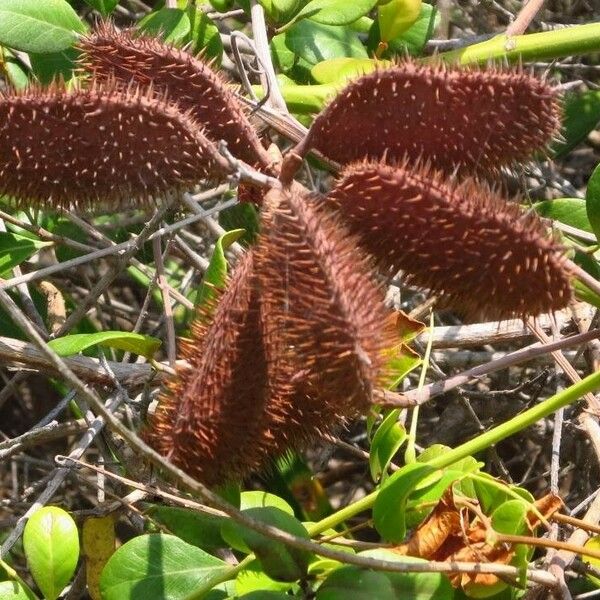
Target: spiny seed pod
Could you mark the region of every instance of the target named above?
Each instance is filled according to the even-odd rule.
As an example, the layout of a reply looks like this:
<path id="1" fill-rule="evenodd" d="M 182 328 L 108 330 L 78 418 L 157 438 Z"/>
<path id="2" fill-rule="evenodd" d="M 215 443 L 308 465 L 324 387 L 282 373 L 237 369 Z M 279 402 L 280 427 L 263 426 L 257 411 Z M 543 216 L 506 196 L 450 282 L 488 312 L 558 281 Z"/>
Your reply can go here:
<path id="1" fill-rule="evenodd" d="M 447 172 L 461 170 L 495 173 L 500 167 L 529 159 L 536 152 L 544 149 L 558 133 L 560 125 L 560 109 L 556 91 L 545 82 L 522 71 L 495 69 L 478 70 L 440 65 L 420 65 L 408 60 L 387 69 L 381 69 L 355 79 L 316 117 L 309 134 L 311 146 L 342 165 L 358 159 L 384 159 L 390 163 L 407 157 L 431 161 L 432 165 Z"/>
<path id="2" fill-rule="evenodd" d="M 272 445 L 270 432 L 265 427 L 265 405 L 268 395 L 267 368 L 260 329 L 258 295 L 253 268 L 253 255 L 249 251 L 235 270 L 230 284 L 214 310 L 201 311 L 193 325 L 191 339 L 182 346 L 182 353 L 189 366 L 185 368 L 178 368 L 160 401 L 149 430 L 145 436 L 158 451 L 187 472 L 208 485 L 220 484 L 228 480 L 243 477 L 263 464 Z M 272 413 L 271 419 L 277 422 L 277 415 Z"/>
<path id="3" fill-rule="evenodd" d="M 228 88 L 222 77 L 213 71 L 209 65 L 186 52 L 170 46 L 155 38 L 140 35 L 131 30 L 118 31 L 111 23 L 104 23 L 92 34 L 82 39 L 79 45 L 82 52 L 82 66 L 99 78 L 115 78 L 127 84 L 132 81 L 143 86 L 152 85 L 155 90 L 161 93 L 167 93 L 170 99 L 177 102 L 183 110 L 188 111 L 204 129 L 206 136 L 214 141 L 225 140 L 231 153 L 237 158 L 250 164 L 259 163 L 265 167 L 269 165 L 269 158 L 256 133 L 238 101 Z"/>
<path id="4" fill-rule="evenodd" d="M 221 175 L 229 169 L 227 162 L 202 134 L 194 121 L 174 105 L 147 92 L 132 88 L 122 89 L 110 82 L 104 86 L 94 85 L 89 89 L 69 91 L 59 85 L 44 89 L 34 87 L 25 91 L 0 94 L 0 193 L 29 204 L 56 207 L 73 205 L 120 204 L 144 200 L 174 188 L 188 187 L 203 178 Z"/>
<path id="5" fill-rule="evenodd" d="M 264 342 L 269 364 L 273 404 L 281 399 L 293 408 L 287 416 L 285 425 L 273 431 L 279 449 L 301 445 L 339 422 L 339 418 L 353 415 L 369 406 L 373 389 L 383 376 L 386 350 L 393 345 L 393 334 L 381 291 L 372 279 L 369 259 L 356 247 L 356 241 L 339 223 L 335 215 L 318 206 L 319 200 L 291 191 L 271 190 L 264 199 L 262 227 L 257 249 L 257 273 L 261 287 L 261 310 L 264 332 Z M 278 413 L 285 413 L 290 408 L 282 407 Z"/>
<path id="6" fill-rule="evenodd" d="M 513 316 L 531 316 L 560 309 L 566 306 L 572 295 L 569 272 L 561 249 L 548 235 L 535 215 L 523 212 L 517 204 L 507 202 L 486 187 L 469 179 L 460 184 L 448 183 L 440 173 L 422 165 L 401 164 L 394 166 L 365 162 L 347 166 L 329 197 L 354 232 L 360 234 L 363 245 L 385 268 L 404 271 L 408 281 L 441 294 L 445 305 L 459 309 L 469 317 L 507 318 Z"/>

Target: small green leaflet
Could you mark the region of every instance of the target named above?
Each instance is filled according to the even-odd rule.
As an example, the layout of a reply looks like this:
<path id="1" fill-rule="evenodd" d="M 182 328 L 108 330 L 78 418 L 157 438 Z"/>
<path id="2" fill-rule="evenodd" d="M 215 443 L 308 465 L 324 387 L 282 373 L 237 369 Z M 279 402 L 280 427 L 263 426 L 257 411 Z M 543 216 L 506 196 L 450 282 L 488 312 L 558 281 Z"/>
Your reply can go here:
<path id="1" fill-rule="evenodd" d="M 225 251 L 246 232 L 242 229 L 237 229 L 226 232 L 217 241 L 208 267 L 205 273 L 198 295 L 196 304 L 200 306 L 215 296 L 215 289 L 221 289 L 225 286 L 228 272 L 227 263 L 225 256 Z"/>
<path id="2" fill-rule="evenodd" d="M 377 429 L 372 439 L 369 463 L 372 478 L 376 482 L 384 476 L 395 454 L 407 438 L 407 434 L 404 427 L 397 421 L 400 414 L 400 409 L 392 409 L 385 417 Z"/>
<path id="3" fill-rule="evenodd" d="M 302 19 L 308 18 L 318 23 L 337 26 L 350 24 L 368 13 L 377 4 L 377 0 L 353 0 L 351 3 L 346 0 L 311 0 L 302 9 L 291 22 L 286 25 L 286 29 L 293 23 Z"/>
<path id="4" fill-rule="evenodd" d="M 173 8 L 163 8 L 155 12 L 150 13 L 139 22 L 139 26 L 140 30 L 153 36 L 160 36 L 166 43 L 176 43 L 183 40 L 191 31 L 191 25 L 189 17 L 184 10 Z"/>
<path id="5" fill-rule="evenodd" d="M 44 242 L 20 235 L 7 232 L 0 232 L 0 276 L 4 277 L 9 275 L 11 270 L 34 255 L 40 249 L 47 246 L 52 245 L 52 242 Z"/>
<path id="6" fill-rule="evenodd" d="M 76 354 L 86 349 L 97 345 L 110 347 L 151 358 L 162 343 L 159 339 L 149 336 L 136 333 L 116 331 L 105 331 L 101 332 L 86 334 L 75 334 L 58 338 L 50 341 L 48 344 L 59 356 L 68 356 Z"/>

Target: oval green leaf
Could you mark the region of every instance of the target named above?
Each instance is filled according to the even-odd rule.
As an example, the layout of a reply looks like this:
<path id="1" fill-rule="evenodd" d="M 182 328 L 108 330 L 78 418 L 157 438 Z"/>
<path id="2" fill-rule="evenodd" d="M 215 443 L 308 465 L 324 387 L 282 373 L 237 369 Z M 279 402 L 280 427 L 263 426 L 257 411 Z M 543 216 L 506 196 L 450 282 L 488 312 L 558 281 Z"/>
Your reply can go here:
<path id="1" fill-rule="evenodd" d="M 357 33 L 348 28 L 325 25 L 309 20 L 301 20 L 293 25 L 285 34 L 285 44 L 293 52 L 313 65 L 325 60 L 343 56 L 361 58 L 368 58 L 367 52 Z"/>
<path id="2" fill-rule="evenodd" d="M 397 421 L 400 414 L 400 409 L 393 409 L 387 414 L 377 429 L 372 439 L 369 463 L 372 478 L 376 483 L 385 474 L 393 457 L 407 438 L 407 434 L 405 428 Z"/>
<path id="3" fill-rule="evenodd" d="M 60 356 L 68 356 L 76 354 L 86 349 L 97 345 L 110 347 L 151 358 L 162 343 L 159 339 L 149 336 L 131 332 L 109 331 L 87 334 L 75 334 L 58 338 L 52 340 L 47 344 Z"/>
<path id="4" fill-rule="evenodd" d="M 600 164 L 594 170 L 588 182 L 586 193 L 586 209 L 588 218 L 593 231 L 597 239 L 600 239 Z"/>
<path id="5" fill-rule="evenodd" d="M 292 516 L 294 515 L 294 510 L 285 500 L 274 494 L 261 491 L 247 491 L 241 493 L 239 506 L 240 510 L 244 510 L 254 508 L 259 508 L 274 507 Z M 223 538 L 232 548 L 247 553 L 252 552 L 245 542 L 241 533 L 243 528 L 232 520 L 226 520 L 222 523 L 221 534 Z"/>
<path id="6" fill-rule="evenodd" d="M 416 462 L 406 465 L 387 479 L 382 485 L 373 507 L 373 517 L 375 528 L 386 541 L 395 542 L 402 542 L 406 534 L 406 506 L 408 498 L 419 482 L 436 470 L 429 465 Z"/>
<path id="7" fill-rule="evenodd" d="M 181 41 L 191 32 L 191 25 L 189 17 L 184 10 L 175 8 L 162 8 L 157 11 L 150 13 L 139 22 L 139 26 L 140 30 L 147 34 L 161 38 L 168 43 L 176 43 Z"/>
<path id="8" fill-rule="evenodd" d="M 295 17 L 295 21 L 302 19 L 309 18 L 318 23 L 337 26 L 350 24 L 369 12 L 377 4 L 377 0 L 353 0 L 351 3 L 346 0 L 310 0 Z"/>
<path id="9" fill-rule="evenodd" d="M 77 33 L 85 32 L 85 26 L 71 6 L 64 0 L 0 0 L 0 44 L 25 52 L 47 53 L 60 51 L 72 45 L 77 40 Z"/>
<path id="10" fill-rule="evenodd" d="M 161 534 L 140 535 L 118 549 L 109 560 L 101 575 L 100 586 L 103 600 L 147 600 L 157 598 L 164 600 L 182 600 L 189 595 L 190 591 L 231 568 L 226 563 L 196 547 L 189 544 L 172 535 Z"/>
<path id="11" fill-rule="evenodd" d="M 281 543 L 250 529 L 241 527 L 240 533 L 244 541 L 261 562 L 265 574 L 276 581 L 293 582 L 305 576 L 307 572 L 311 557 L 311 553 Z M 301 522 L 291 515 L 275 507 L 267 507 L 265 508 L 254 508 L 243 511 L 245 515 L 283 530 L 297 537 L 309 539 L 308 532 Z"/>
<path id="12" fill-rule="evenodd" d="M 378 6 L 378 19 L 380 35 L 380 39 L 384 42 L 388 42 L 406 31 L 416 22 L 420 15 L 422 6 L 422 0 L 391 0 Z"/>
<path id="13" fill-rule="evenodd" d="M 57 507 L 42 507 L 31 516 L 26 525 L 23 536 L 23 545 L 30 572 L 46 600 L 55 600 L 69 582 L 75 571 L 79 556 L 79 538 L 76 524 L 70 515 L 65 511 Z"/>
<path id="14" fill-rule="evenodd" d="M 578 198 L 560 198 L 558 199 L 541 201 L 533 205 L 537 213 L 544 217 L 552 219 L 587 232 L 592 233 L 593 231 L 588 218 L 586 204 L 585 200 Z"/>

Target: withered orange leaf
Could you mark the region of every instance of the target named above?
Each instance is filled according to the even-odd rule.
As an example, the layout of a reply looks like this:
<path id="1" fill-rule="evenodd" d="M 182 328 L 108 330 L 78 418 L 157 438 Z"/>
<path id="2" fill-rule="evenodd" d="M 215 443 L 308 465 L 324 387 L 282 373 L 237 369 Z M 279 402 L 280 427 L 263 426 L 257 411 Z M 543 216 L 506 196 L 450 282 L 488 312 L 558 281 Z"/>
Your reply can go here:
<path id="1" fill-rule="evenodd" d="M 383 267 L 395 271 L 403 269 L 407 282 L 428 288 L 442 296 L 443 304 L 460 310 L 465 316 L 473 318 L 489 317 L 493 319 L 536 315 L 564 308 L 571 298 L 570 273 L 561 249 L 549 235 L 535 214 L 526 213 L 515 203 L 506 201 L 484 185 L 468 179 L 459 184 L 448 180 L 440 173 L 425 165 L 405 162 L 394 166 L 371 162 L 360 162 L 347 166 L 329 197 L 352 231 L 361 236 L 361 243 Z"/>
<path id="2" fill-rule="evenodd" d="M 22 92 L 0 93 L 0 193 L 32 205 L 61 207 L 85 205 L 137 203 L 174 188 L 188 187 L 205 177 L 218 177 L 229 171 L 228 164 L 210 141 L 205 138 L 194 121 L 171 103 L 134 87 L 123 88 L 113 82 L 70 91 L 58 83 L 46 89 L 32 87 Z"/>
<path id="3" fill-rule="evenodd" d="M 329 158 L 343 164 L 364 158 L 397 161 L 409 156 L 413 160 L 426 159 L 438 168 L 450 173 L 456 169 L 496 173 L 501 166 L 524 161 L 547 146 L 558 133 L 560 125 L 560 106 L 556 92 L 548 83 L 521 70 L 490 68 L 483 70 L 436 64 L 425 65 L 407 60 L 388 68 L 382 68 L 351 81 L 316 118 L 310 130 L 311 145 Z"/>
<path id="4" fill-rule="evenodd" d="M 81 65 L 93 74 L 96 79 L 114 78 L 126 84 L 133 82 L 143 86 L 151 86 L 157 92 L 168 95 L 171 101 L 177 102 L 182 110 L 189 113 L 204 130 L 205 135 L 216 143 L 220 140 L 225 140 L 231 153 L 237 158 L 250 164 L 269 165 L 269 157 L 239 102 L 228 88 L 224 79 L 205 62 L 182 50 L 172 47 L 156 38 L 143 35 L 130 29 L 119 31 L 112 23 L 106 22 L 78 43 L 82 53 Z"/>

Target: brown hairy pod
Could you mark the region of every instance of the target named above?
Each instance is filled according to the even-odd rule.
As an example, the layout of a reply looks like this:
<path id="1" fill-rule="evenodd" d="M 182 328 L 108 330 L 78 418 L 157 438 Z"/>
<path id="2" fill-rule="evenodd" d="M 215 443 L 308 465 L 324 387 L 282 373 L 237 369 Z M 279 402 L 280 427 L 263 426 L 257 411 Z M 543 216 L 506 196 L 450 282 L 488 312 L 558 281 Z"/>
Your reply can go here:
<path id="1" fill-rule="evenodd" d="M 394 344 L 388 311 L 384 308 L 382 290 L 373 280 L 370 260 L 357 247 L 355 238 L 349 234 L 334 215 L 323 207 L 323 201 L 294 191 L 271 190 L 263 202 L 263 218 L 256 259 L 257 273 L 261 286 L 261 312 L 273 394 L 271 402 L 282 402 L 279 414 L 287 414 L 285 424 L 274 430 L 278 448 L 298 447 L 340 423 L 340 418 L 354 415 L 370 406 L 373 389 L 384 375 L 387 350 Z"/>
<path id="2" fill-rule="evenodd" d="M 186 52 L 168 45 L 156 38 L 141 35 L 130 29 L 118 31 L 112 23 L 103 23 L 92 33 L 80 41 L 79 46 L 82 52 L 81 66 L 101 79 L 114 78 L 126 84 L 132 81 L 143 86 L 151 85 L 158 93 L 166 93 L 171 100 L 177 102 L 184 111 L 188 111 L 203 128 L 206 136 L 215 142 L 225 140 L 232 155 L 251 165 L 257 163 L 266 168 L 269 164 L 269 158 L 241 105 L 227 86 L 225 80 L 206 63 Z"/>
<path id="3" fill-rule="evenodd" d="M 520 70 L 489 68 L 481 70 L 436 64 L 424 65 L 407 60 L 391 67 L 374 71 L 350 82 L 315 119 L 309 133 L 310 147 L 317 149 L 329 158 L 343 164 L 364 158 L 392 162 L 401 160 L 406 156 L 429 161 L 434 167 L 450 172 L 456 170 L 495 174 L 500 167 L 528 160 L 538 151 L 543 151 L 558 133 L 560 125 L 560 107 L 556 91 L 547 83 Z"/>
<path id="4" fill-rule="evenodd" d="M 504 200 L 487 187 L 469 178 L 460 184 L 447 181 L 441 173 L 423 165 L 412 165 L 406 162 L 393 166 L 370 162 L 359 162 L 346 167 L 329 198 L 353 231 L 361 236 L 362 244 L 386 269 L 404 271 L 408 282 L 428 288 L 441 295 L 444 303 L 459 310 L 469 317 L 507 318 L 513 316 L 531 316 L 564 308 L 571 298 L 570 273 L 561 249 L 549 236 L 535 214 L 524 213 L 518 205 Z"/>
<path id="5" fill-rule="evenodd" d="M 151 421 L 151 426 L 145 436 L 156 449 L 188 473 L 208 485 L 219 484 L 231 479 L 242 478 L 266 462 L 268 453 L 272 448 L 270 432 L 265 427 L 265 406 L 268 396 L 267 365 L 262 340 L 259 317 L 258 290 L 255 280 L 253 254 L 249 251 L 236 268 L 229 286 L 222 294 L 217 306 L 201 309 L 192 327 L 191 338 L 182 345 L 182 357 L 187 360 L 188 367 L 178 367 L 176 375 L 172 377 Z"/>
<path id="6" fill-rule="evenodd" d="M 229 170 L 228 164 L 210 141 L 206 139 L 193 119 L 172 104 L 150 92 L 130 87 L 125 89 L 112 82 L 102 85 L 94 84 L 90 88 L 70 91 L 57 84 L 45 89 L 33 87 L 23 92 L 0 93 L 0 193 L 31 205 L 55 207 L 134 204 L 173 189 L 191 186 L 203 178 L 221 176 Z"/>

